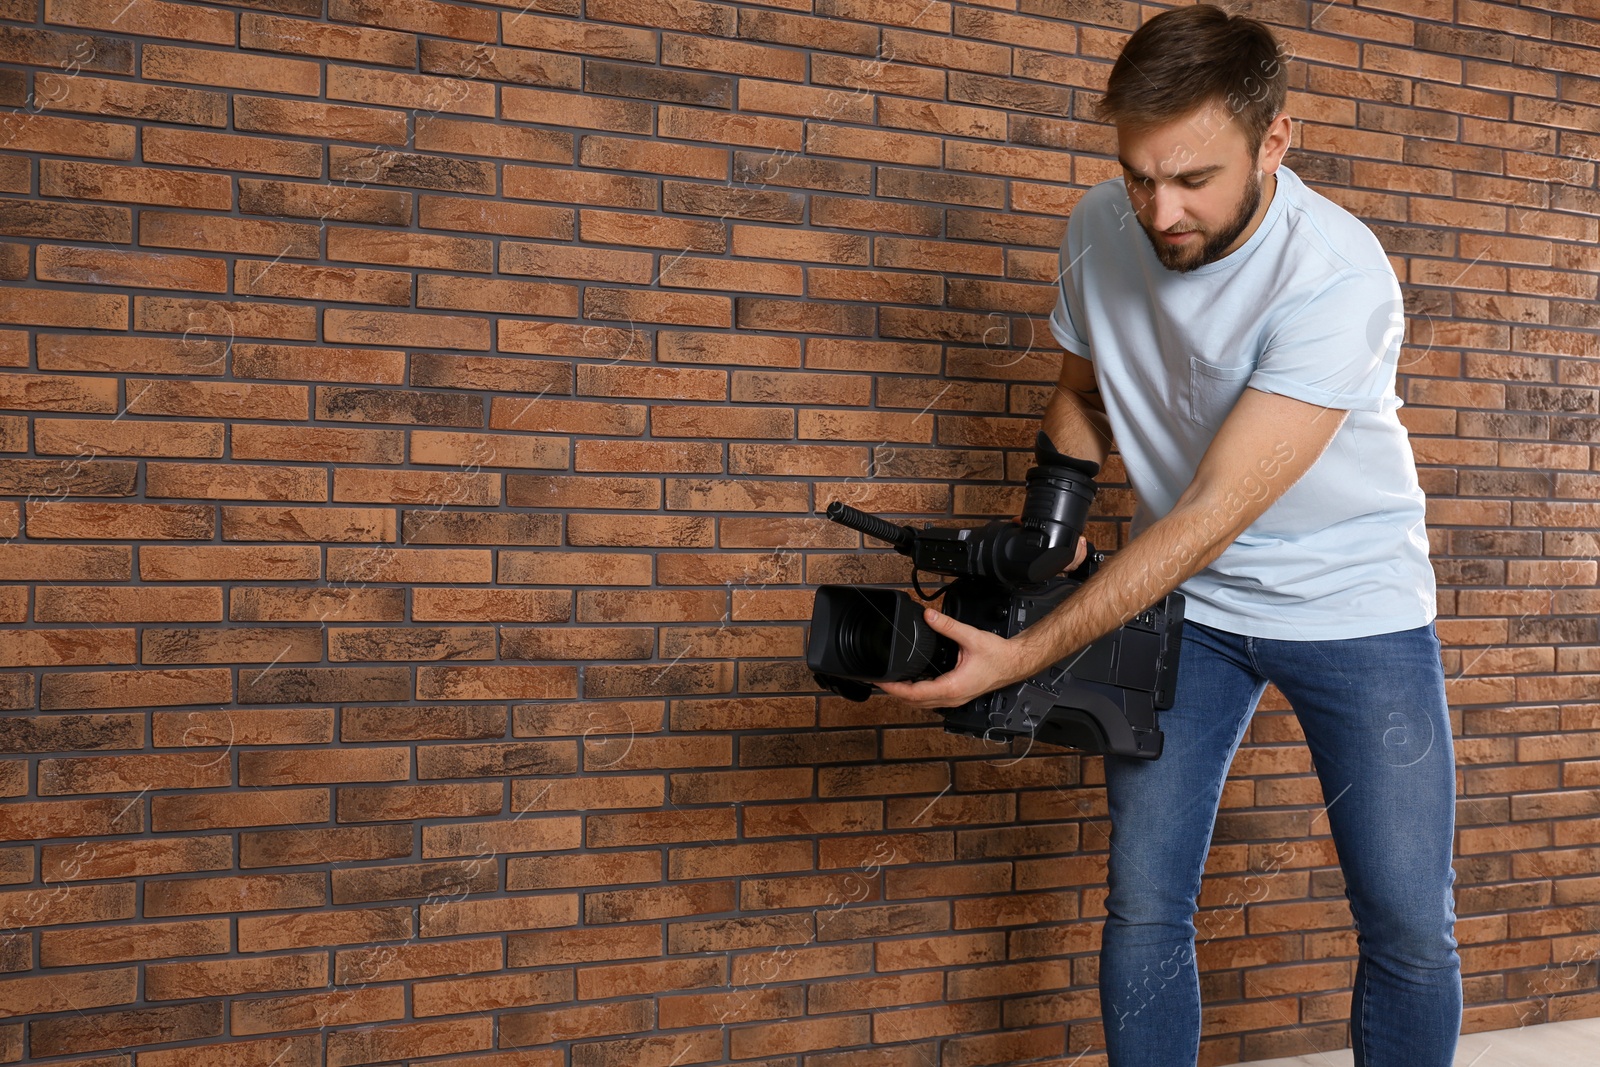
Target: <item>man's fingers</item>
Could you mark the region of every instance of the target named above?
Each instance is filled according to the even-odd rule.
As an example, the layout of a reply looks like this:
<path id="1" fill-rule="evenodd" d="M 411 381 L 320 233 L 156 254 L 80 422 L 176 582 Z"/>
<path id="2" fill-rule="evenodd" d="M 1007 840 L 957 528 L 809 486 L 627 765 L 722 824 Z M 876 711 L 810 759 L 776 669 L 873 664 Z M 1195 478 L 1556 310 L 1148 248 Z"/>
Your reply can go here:
<path id="1" fill-rule="evenodd" d="M 971 645 L 976 640 L 982 640 L 978 635 L 990 633 L 962 622 L 949 615 L 940 612 L 931 606 L 925 606 L 925 620 L 940 634 L 948 637 L 964 647 Z"/>
<path id="2" fill-rule="evenodd" d="M 923 708 L 933 708 L 951 706 L 943 695 L 944 689 L 932 680 L 918 683 L 896 682 L 884 682 L 878 683 L 880 689 L 891 696 L 913 706 Z"/>

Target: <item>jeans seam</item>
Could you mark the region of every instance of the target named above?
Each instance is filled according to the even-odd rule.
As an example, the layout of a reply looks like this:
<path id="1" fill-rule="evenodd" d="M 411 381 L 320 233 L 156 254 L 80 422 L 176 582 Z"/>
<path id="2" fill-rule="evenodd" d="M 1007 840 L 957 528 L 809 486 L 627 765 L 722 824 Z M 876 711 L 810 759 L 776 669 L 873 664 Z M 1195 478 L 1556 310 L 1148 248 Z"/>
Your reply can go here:
<path id="1" fill-rule="evenodd" d="M 1256 644 L 1257 639 L 1252 636 L 1244 636 L 1243 648 L 1251 669 L 1254 674 L 1259 677 L 1266 677 L 1265 673 L 1262 669 L 1258 660 Z"/>
<path id="2" fill-rule="evenodd" d="M 1361 1011 L 1360 1028 L 1361 1032 L 1362 1062 L 1354 1067 L 1365 1067 L 1370 1057 L 1371 1038 L 1368 1020 L 1370 1005 L 1370 998 L 1367 987 L 1369 983 L 1371 968 L 1369 959 L 1362 969 Z"/>

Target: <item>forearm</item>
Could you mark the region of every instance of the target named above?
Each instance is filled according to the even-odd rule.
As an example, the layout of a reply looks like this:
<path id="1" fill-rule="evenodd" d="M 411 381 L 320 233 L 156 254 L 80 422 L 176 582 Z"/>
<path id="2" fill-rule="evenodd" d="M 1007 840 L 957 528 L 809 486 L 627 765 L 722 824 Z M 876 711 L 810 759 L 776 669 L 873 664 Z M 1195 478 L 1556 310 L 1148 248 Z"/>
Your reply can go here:
<path id="1" fill-rule="evenodd" d="M 1109 421 L 1105 413 L 1091 408 L 1071 390 L 1057 387 L 1043 415 L 1042 428 L 1049 436 L 1058 451 L 1072 457 L 1090 460 L 1103 466 L 1109 454 L 1112 438 Z"/>
<path id="2" fill-rule="evenodd" d="M 1230 516 L 1216 508 L 1181 504 L 1108 559 L 1080 589 L 1049 614 L 1016 638 L 1029 676 L 1083 648 L 1127 622 L 1215 560 L 1242 531 Z"/>

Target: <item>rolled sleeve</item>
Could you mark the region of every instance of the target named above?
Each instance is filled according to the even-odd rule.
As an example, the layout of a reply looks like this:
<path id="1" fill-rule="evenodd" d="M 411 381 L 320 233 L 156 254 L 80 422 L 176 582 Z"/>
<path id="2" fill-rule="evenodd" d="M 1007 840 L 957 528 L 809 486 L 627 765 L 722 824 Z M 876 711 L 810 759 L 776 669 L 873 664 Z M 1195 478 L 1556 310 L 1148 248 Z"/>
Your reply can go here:
<path id="1" fill-rule="evenodd" d="M 1049 328 L 1059 344 L 1068 352 L 1086 359 L 1092 359 L 1089 345 L 1072 311 L 1069 297 L 1076 299 L 1073 274 L 1068 264 L 1079 262 L 1075 254 L 1072 260 L 1068 259 L 1075 235 L 1070 222 L 1059 258 L 1060 266 L 1057 282 L 1057 300 L 1049 318 Z"/>
<path id="2" fill-rule="evenodd" d="M 1256 369 L 1247 384 L 1252 388 L 1331 408 L 1377 411 L 1391 405 L 1404 325 L 1404 308 L 1399 284 L 1392 270 L 1349 267 L 1274 330 L 1264 347 Z"/>

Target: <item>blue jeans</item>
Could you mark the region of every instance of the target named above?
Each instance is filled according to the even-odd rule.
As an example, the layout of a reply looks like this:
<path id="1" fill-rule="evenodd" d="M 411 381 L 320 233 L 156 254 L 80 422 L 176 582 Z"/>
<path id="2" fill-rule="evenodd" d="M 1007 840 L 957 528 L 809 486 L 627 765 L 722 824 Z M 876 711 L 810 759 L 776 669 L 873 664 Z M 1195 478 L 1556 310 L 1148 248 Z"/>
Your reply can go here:
<path id="1" fill-rule="evenodd" d="M 1110 1067 L 1195 1067 L 1201 1034 L 1201 1005 L 1195 950 L 1197 897 L 1225 777 L 1266 683 L 1275 683 L 1296 710 L 1321 786 L 1326 809 L 1286 830 L 1269 821 L 1245 836 L 1270 841 L 1281 859 L 1254 876 L 1255 889 L 1235 899 L 1228 921 L 1203 913 L 1207 939 L 1240 935 L 1237 910 L 1265 897 L 1278 868 L 1294 870 L 1291 837 L 1330 832 L 1340 861 L 1359 946 L 1349 1029 L 1356 1067 L 1449 1067 L 1453 1059 L 1463 1007 L 1452 894 L 1455 793 L 1454 752 L 1437 637 L 1432 626 L 1348 640 L 1294 641 L 1251 638 L 1185 622 L 1174 707 L 1158 714 L 1165 747 L 1158 760 L 1104 756 L 1111 835 L 1099 982 Z"/>

